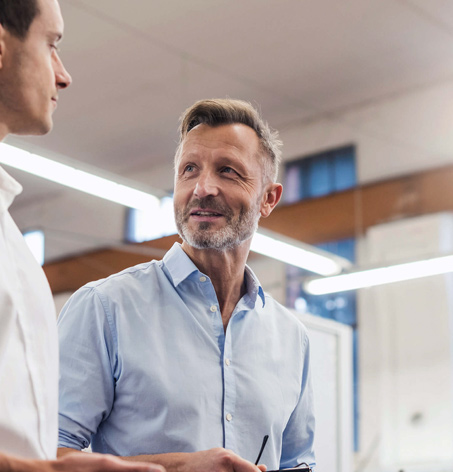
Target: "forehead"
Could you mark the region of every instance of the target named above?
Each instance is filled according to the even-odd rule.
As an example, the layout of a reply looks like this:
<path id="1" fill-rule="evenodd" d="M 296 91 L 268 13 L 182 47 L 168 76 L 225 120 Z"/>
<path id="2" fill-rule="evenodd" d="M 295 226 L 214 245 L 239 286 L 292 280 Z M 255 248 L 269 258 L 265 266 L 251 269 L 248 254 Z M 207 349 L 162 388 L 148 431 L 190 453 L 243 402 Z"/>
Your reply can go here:
<path id="1" fill-rule="evenodd" d="M 49 33 L 62 34 L 64 26 L 59 4 L 57 0 L 38 0 L 39 12 L 30 27 L 30 31 Z"/>
<path id="2" fill-rule="evenodd" d="M 258 137 L 253 129 L 243 124 L 231 124 L 214 127 L 205 124 L 201 124 L 191 130 L 182 143 L 180 156 L 196 153 L 211 152 L 225 152 L 229 154 L 241 156 L 257 156 L 259 148 L 259 141 Z"/>

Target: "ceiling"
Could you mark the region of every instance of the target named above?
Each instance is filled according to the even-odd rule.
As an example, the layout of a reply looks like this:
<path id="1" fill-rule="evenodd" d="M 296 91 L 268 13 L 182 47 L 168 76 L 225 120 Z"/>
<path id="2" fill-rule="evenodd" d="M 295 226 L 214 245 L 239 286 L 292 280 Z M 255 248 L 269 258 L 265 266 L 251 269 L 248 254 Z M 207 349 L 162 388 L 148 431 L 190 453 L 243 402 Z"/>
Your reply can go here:
<path id="1" fill-rule="evenodd" d="M 73 78 L 72 86 L 61 93 L 53 133 L 37 138 L 10 138 L 9 142 L 51 156 L 65 156 L 146 183 L 149 169 L 170 169 L 177 138 L 178 119 L 183 110 L 199 99 L 217 97 L 242 98 L 256 104 L 273 127 L 281 131 L 305 119 L 313 119 L 327 112 L 337 111 L 432 83 L 453 80 L 453 1 L 446 0 L 261 0 L 60 0 L 65 23 L 65 37 L 60 55 Z M 15 206 L 70 191 L 18 171 L 10 171 L 26 187 Z M 163 190 L 171 189 L 171 178 L 161 178 L 160 185 Z"/>

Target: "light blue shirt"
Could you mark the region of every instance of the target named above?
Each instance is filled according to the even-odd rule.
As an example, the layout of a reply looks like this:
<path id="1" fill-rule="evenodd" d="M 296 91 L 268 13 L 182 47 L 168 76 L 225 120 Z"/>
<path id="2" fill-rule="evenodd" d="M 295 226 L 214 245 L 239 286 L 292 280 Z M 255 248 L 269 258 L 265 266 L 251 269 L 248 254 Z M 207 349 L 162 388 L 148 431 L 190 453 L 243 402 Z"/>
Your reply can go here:
<path id="1" fill-rule="evenodd" d="M 313 398 L 309 372 L 309 342 L 305 327 L 287 310 L 264 292 L 252 271 L 247 266 L 245 272 L 247 291 L 235 308 L 225 333 L 214 288 L 208 277 L 200 272 L 178 243 L 161 260 L 141 264 L 99 281 L 87 284 L 74 294 L 64 307 L 59 319 L 60 347 L 60 372 L 59 446 L 81 449 L 91 444 L 94 451 L 124 456 L 172 452 L 192 452 L 217 447 L 230 449 L 249 461 L 255 462 L 264 434 L 270 436 L 261 460 L 270 469 L 295 466 L 299 461 L 314 465 L 313 441 L 314 429 Z"/>

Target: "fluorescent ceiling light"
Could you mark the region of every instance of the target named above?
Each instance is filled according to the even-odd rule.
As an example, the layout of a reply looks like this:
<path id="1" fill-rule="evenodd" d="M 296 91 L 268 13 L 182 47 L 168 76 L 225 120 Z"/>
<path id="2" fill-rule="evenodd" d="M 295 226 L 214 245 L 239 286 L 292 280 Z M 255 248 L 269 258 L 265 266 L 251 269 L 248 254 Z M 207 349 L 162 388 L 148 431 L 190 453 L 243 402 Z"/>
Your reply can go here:
<path id="1" fill-rule="evenodd" d="M 132 208 L 143 209 L 158 208 L 159 204 L 159 199 L 154 195 L 114 181 L 76 168 L 3 143 L 0 146 L 0 163 L 7 165 L 74 189 Z"/>
<path id="2" fill-rule="evenodd" d="M 252 239 L 251 250 L 258 253 L 275 259 L 310 271 L 322 275 L 331 275 L 340 273 L 344 269 L 350 267 L 351 263 L 347 260 L 330 253 L 281 235 L 267 230 L 259 229 Z"/>
<path id="3" fill-rule="evenodd" d="M 417 261 L 404 263 L 388 266 L 356 271 L 330 277 L 311 279 L 307 280 L 304 284 L 304 289 L 309 293 L 316 295 L 320 295 L 345 291 L 415 279 L 430 276 L 444 274 L 449 272 L 453 272 L 453 255 L 445 255 Z"/>

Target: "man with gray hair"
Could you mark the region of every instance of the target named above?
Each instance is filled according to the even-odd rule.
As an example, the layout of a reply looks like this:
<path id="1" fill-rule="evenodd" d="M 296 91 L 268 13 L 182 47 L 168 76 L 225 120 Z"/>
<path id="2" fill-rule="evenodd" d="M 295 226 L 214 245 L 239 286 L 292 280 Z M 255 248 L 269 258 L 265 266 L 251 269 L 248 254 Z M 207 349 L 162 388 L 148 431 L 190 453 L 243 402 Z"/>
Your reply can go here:
<path id="1" fill-rule="evenodd" d="M 162 464 L 170 471 L 226 471 L 257 472 L 261 470 L 294 467 L 303 462 L 314 467 L 313 439 L 314 433 L 313 400 L 309 369 L 309 343 L 305 327 L 286 309 L 264 292 L 258 280 L 246 263 L 252 238 L 260 218 L 270 214 L 281 198 L 282 186 L 276 182 L 281 142 L 249 103 L 237 100 L 218 99 L 198 101 L 182 116 L 179 145 L 176 152 L 174 199 L 175 217 L 182 244 L 176 243 L 162 260 L 141 264 L 99 281 L 87 284 L 74 294 L 63 309 L 59 321 L 61 356 L 59 443 L 61 455 L 91 445 L 94 451 L 112 453 L 130 460 L 147 460 Z M 260 466 L 253 465 L 265 435 L 269 437 Z"/>

